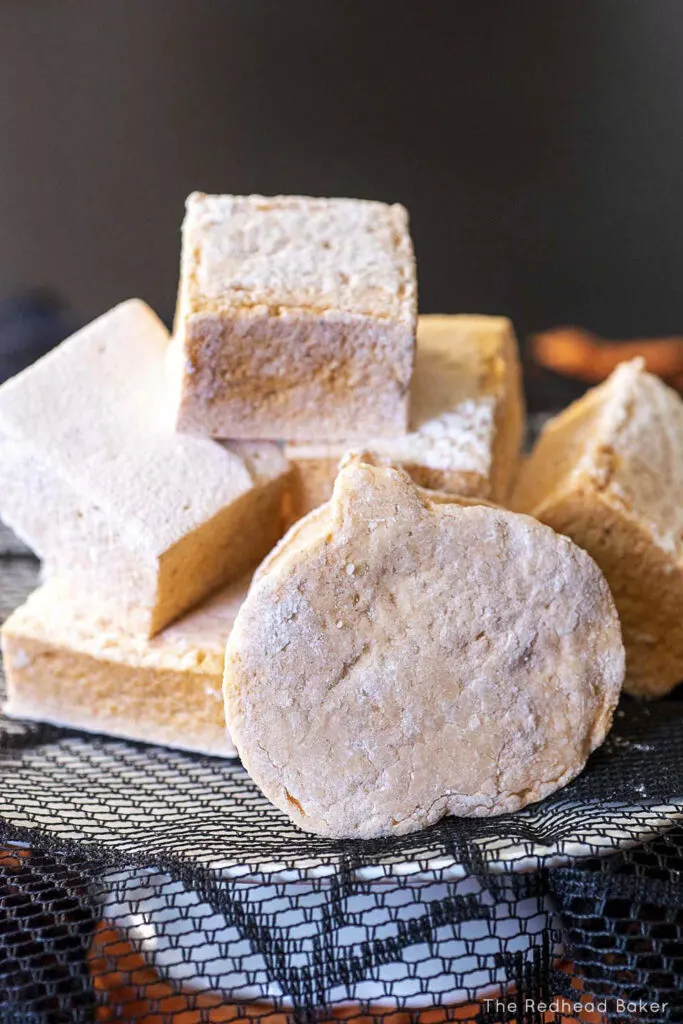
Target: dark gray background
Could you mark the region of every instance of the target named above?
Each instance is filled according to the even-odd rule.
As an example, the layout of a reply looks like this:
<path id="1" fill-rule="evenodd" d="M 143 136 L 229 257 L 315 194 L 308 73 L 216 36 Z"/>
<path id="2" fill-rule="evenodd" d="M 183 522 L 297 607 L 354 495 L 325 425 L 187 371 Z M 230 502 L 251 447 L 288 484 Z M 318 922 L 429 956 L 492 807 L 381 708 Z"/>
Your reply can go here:
<path id="1" fill-rule="evenodd" d="M 25 286 L 48 285 L 70 302 L 77 320 L 87 319 L 127 296 L 140 294 L 168 319 L 173 307 L 184 196 L 191 190 L 342 195 L 399 200 L 409 206 L 419 263 L 421 309 L 509 313 L 521 333 L 573 321 L 615 336 L 683 330 L 679 297 L 683 258 L 683 4 L 678 0 L 453 0 L 446 2 L 363 0 L 21 0 L 0 3 L 0 297 Z"/>

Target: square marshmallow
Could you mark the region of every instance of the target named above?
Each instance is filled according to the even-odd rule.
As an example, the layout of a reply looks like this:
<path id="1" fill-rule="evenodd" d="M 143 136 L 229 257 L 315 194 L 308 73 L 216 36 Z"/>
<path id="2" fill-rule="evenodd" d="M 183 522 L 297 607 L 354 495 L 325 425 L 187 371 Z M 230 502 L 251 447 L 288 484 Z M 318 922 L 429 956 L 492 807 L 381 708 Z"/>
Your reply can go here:
<path id="1" fill-rule="evenodd" d="M 349 440 L 403 434 L 407 428 L 408 392 L 413 367 L 416 312 L 415 266 L 406 210 L 402 206 L 348 199 L 315 199 L 299 197 L 213 196 L 196 193 L 189 197 L 183 229 L 181 276 L 173 356 L 170 362 L 178 430 L 219 438 Z"/>
<path id="2" fill-rule="evenodd" d="M 152 635 L 224 583 L 239 577 L 265 555 L 284 529 L 283 508 L 290 477 L 288 464 L 276 445 L 264 443 L 224 445 L 213 441 L 175 434 L 167 418 L 164 366 L 169 340 L 165 327 L 144 303 L 131 299 L 99 318 L 0 388 L 0 516 L 44 560 L 46 574 L 61 577 L 123 623 Z"/>

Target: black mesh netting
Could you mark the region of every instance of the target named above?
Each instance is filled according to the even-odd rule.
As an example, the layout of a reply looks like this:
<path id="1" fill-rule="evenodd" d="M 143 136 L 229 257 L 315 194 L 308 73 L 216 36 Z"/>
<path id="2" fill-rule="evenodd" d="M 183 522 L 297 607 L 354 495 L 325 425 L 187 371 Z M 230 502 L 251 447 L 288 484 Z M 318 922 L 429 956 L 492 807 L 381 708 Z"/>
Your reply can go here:
<path id="1" fill-rule="evenodd" d="M 265 800 L 237 763 L 0 719 L 0 1021 L 9 1022 L 127 1021 L 182 1024 L 253 1019 L 375 1020 L 403 1024 L 411 1020 L 530 1021 L 683 1020 L 683 702 L 673 699 L 647 706 L 624 698 L 611 737 L 575 783 L 542 803 L 517 814 L 488 820 L 449 819 L 414 836 L 362 843 L 328 841 L 302 834 Z M 0 566 L 0 614 L 6 615 L 36 584 L 37 564 L 4 535 Z M 543 1010 L 543 1003 L 558 1005 L 565 1015 Z"/>

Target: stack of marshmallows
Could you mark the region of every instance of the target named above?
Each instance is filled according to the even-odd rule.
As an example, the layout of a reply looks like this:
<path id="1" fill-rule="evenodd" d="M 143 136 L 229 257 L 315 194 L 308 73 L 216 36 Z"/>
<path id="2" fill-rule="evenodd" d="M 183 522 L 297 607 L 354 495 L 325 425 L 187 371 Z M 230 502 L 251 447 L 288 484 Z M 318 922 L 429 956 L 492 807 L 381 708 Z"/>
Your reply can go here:
<path id="1" fill-rule="evenodd" d="M 353 200 L 192 195 L 184 222 L 179 294 L 173 338 L 146 304 L 131 299 L 105 314 L 0 388 L 0 515 L 42 558 L 44 583 L 5 623 L 2 639 L 7 688 L 5 714 L 225 757 L 239 756 L 267 797 L 304 829 L 324 835 L 365 837 L 414 831 L 449 813 L 491 816 L 545 797 L 574 777 L 609 730 L 625 675 L 629 692 L 654 697 L 670 690 L 683 673 L 683 404 L 638 362 L 622 365 L 608 381 L 550 423 L 519 473 L 524 416 L 516 341 L 508 319 L 455 314 L 417 317 L 416 273 L 406 211 L 400 206 Z"/>

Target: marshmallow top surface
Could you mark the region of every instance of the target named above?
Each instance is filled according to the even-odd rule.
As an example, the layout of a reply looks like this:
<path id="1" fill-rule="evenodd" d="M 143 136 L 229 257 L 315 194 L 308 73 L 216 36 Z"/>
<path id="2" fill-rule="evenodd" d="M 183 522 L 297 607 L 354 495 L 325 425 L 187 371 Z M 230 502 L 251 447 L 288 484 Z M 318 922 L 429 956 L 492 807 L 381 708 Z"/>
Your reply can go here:
<path id="1" fill-rule="evenodd" d="M 407 212 L 402 205 L 351 199 L 323 199 L 293 196 L 243 196 L 190 194 L 183 229 L 184 313 L 223 312 L 261 306 L 302 310 L 322 316 L 348 314 L 413 323 L 416 298 L 414 259 Z"/>

